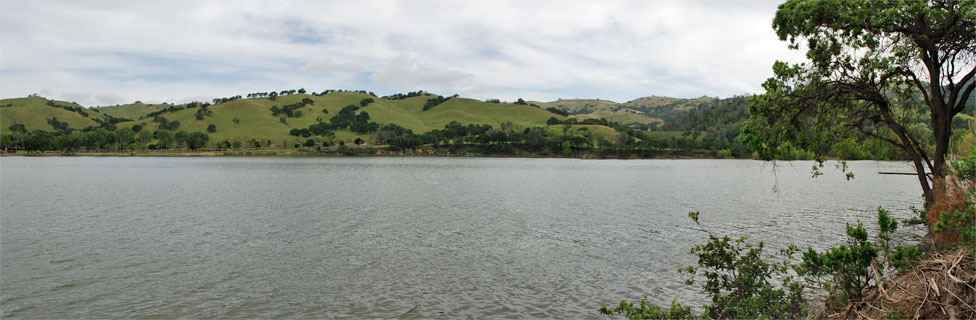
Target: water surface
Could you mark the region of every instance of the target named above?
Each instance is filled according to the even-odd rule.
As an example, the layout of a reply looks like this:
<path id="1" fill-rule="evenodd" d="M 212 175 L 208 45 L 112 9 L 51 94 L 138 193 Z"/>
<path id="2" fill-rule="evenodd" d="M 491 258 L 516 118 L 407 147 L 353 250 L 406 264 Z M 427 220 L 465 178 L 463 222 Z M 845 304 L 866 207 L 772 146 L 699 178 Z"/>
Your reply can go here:
<path id="1" fill-rule="evenodd" d="M 901 162 L 851 162 L 856 178 L 850 182 L 828 165 L 822 178 L 810 179 L 811 162 L 771 163 L 743 160 L 590 160 L 562 159 L 426 158 L 41 158 L 7 157 L 0 159 L 0 306 L 4 318 L 220 317 L 225 318 L 394 318 L 568 318 L 597 317 L 596 308 L 647 293 L 650 301 L 663 304 L 674 298 L 697 305 L 705 302 L 695 287 L 687 287 L 675 269 L 695 262 L 687 252 L 693 244 L 705 242 L 705 237 L 686 216 L 688 211 L 701 211 L 702 223 L 716 233 L 747 235 L 779 247 L 788 243 L 834 245 L 842 241 L 844 224 L 858 219 L 873 221 L 875 208 L 883 204 L 900 217 L 910 216 L 909 206 L 920 204 L 919 189 L 913 176 L 877 175 L 877 171 L 906 171 L 911 167 Z"/>

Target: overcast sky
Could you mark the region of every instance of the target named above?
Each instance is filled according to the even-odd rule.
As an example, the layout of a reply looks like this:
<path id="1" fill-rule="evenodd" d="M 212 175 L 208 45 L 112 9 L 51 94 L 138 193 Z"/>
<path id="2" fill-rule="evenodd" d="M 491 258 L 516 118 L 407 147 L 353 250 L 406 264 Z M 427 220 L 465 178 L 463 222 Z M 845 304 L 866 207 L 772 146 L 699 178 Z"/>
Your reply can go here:
<path id="1" fill-rule="evenodd" d="M 723 97 L 762 91 L 761 83 L 770 76 L 774 60 L 798 61 L 802 54 L 788 50 L 769 27 L 779 0 L 707 1 L 375 1 L 364 0 L 310 1 L 38 1 L 0 0 L 0 98 L 21 97 L 33 93 L 92 106 L 134 102 L 182 102 L 266 91 L 304 88 L 311 92 L 327 89 L 369 90 L 381 95 L 418 90 L 482 99 L 551 101 L 560 98 L 599 98 L 622 102 L 649 95 L 689 98 L 705 95 Z"/>

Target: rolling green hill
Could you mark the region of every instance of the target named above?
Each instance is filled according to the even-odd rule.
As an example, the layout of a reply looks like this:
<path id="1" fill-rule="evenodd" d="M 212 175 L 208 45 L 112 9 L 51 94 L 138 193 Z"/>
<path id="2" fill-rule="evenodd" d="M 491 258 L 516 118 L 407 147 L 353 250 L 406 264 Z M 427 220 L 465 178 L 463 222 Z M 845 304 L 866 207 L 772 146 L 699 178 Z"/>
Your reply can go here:
<path id="1" fill-rule="evenodd" d="M 626 125 L 642 124 L 654 127 L 659 127 L 665 123 L 682 116 L 688 112 L 699 108 L 706 107 L 720 99 L 709 97 L 703 97 L 692 99 L 685 99 L 655 96 L 648 96 L 621 103 L 608 100 L 594 99 L 564 99 L 548 102 L 531 102 L 546 108 L 551 107 L 568 112 L 572 116 L 582 120 L 592 118 L 596 119 L 603 118 Z"/>
<path id="2" fill-rule="evenodd" d="M 291 143 L 299 140 L 288 133 L 293 129 L 302 129 L 321 122 L 329 122 L 344 106 L 357 105 L 366 98 L 375 101 L 359 109 L 356 113 L 368 113 L 369 121 L 384 124 L 397 124 L 418 134 L 441 128 L 453 121 L 468 124 L 487 124 L 497 128 L 503 123 L 510 122 L 518 127 L 544 127 L 551 116 L 563 121 L 567 118 L 545 110 L 550 107 L 566 111 L 579 120 L 603 118 L 626 125 L 638 124 L 657 127 L 717 99 L 705 97 L 690 99 L 650 96 L 622 103 L 598 99 L 569 99 L 546 102 L 532 102 L 528 105 L 505 103 L 492 103 L 459 97 L 448 100 L 427 110 L 423 106 L 436 95 L 424 94 L 403 99 L 383 99 L 359 92 L 339 92 L 321 95 L 297 94 L 277 96 L 275 100 L 266 97 L 238 99 L 208 106 L 209 113 L 199 120 L 197 113 L 201 108 L 188 108 L 184 105 L 136 103 L 87 109 L 88 118 L 70 108 L 82 109 L 78 104 L 35 97 L 0 100 L 0 117 L 3 133 L 10 133 L 11 124 L 23 124 L 27 131 L 41 130 L 53 131 L 47 119 L 56 118 L 75 130 L 97 125 L 111 117 L 134 120 L 116 123 L 119 128 L 131 128 L 137 125 L 155 132 L 159 125 L 151 114 L 181 123 L 176 130 L 189 131 L 207 131 L 208 126 L 213 125 L 217 130 L 209 134 L 212 141 L 245 141 L 251 139 L 267 140 Z M 285 117 L 272 115 L 271 108 L 301 103 L 306 98 L 313 102 L 294 110 L 302 112 L 300 117 Z M 335 132 L 337 140 L 370 139 L 373 134 L 360 134 L 347 130 L 339 130 Z"/>
<path id="3" fill-rule="evenodd" d="M 10 125 L 22 123 L 27 131 L 41 130 L 53 132 L 53 127 L 46 122 L 54 116 L 60 121 L 67 122 L 70 129 L 78 129 L 100 125 L 94 119 L 105 119 L 109 116 L 134 120 L 116 123 L 119 128 L 131 128 L 136 125 L 152 131 L 158 130 L 160 125 L 149 114 L 155 112 L 169 122 L 178 121 L 181 125 L 175 130 L 207 132 L 207 126 L 214 125 L 217 131 L 209 133 L 211 141 L 245 141 L 251 139 L 291 142 L 298 139 L 288 133 L 293 129 L 301 129 L 320 122 L 328 122 L 344 107 L 350 105 L 359 106 L 363 99 L 374 99 L 372 103 L 360 108 L 356 113 L 367 113 L 371 122 L 383 124 L 396 124 L 419 134 L 443 127 L 454 120 L 464 124 L 487 124 L 497 128 L 504 122 L 510 122 L 519 127 L 542 127 L 550 117 L 566 118 L 534 106 L 485 102 L 466 98 L 453 98 L 426 111 L 422 109 L 428 100 L 437 96 L 427 94 L 398 100 L 384 99 L 357 92 L 334 92 L 324 95 L 295 94 L 279 96 L 274 100 L 267 98 L 239 99 L 208 106 L 209 114 L 197 119 L 198 108 L 187 108 L 183 105 L 133 103 L 124 105 L 87 109 L 90 118 L 85 118 L 78 113 L 46 105 L 51 101 L 40 97 L 9 99 L 0 100 L 0 105 L 9 106 L 0 108 L 3 133 L 10 133 Z M 299 103 L 304 99 L 311 99 L 312 103 L 296 109 L 301 112 L 301 117 L 290 117 L 274 116 L 271 111 L 272 106 L 282 106 Z M 356 138 L 370 139 L 372 134 L 359 134 L 346 130 L 337 130 L 336 139 L 350 141 Z M 61 101 L 53 101 L 57 104 L 75 107 L 81 106 Z M 166 112 L 171 106 L 181 110 Z"/>
<path id="4" fill-rule="evenodd" d="M 642 112 L 613 101 L 596 99 L 562 99 L 557 101 L 545 102 L 531 102 L 545 108 L 553 107 L 557 109 L 566 111 L 572 116 L 581 120 L 588 119 L 598 119 L 603 118 L 626 125 L 637 123 L 646 124 L 661 124 L 661 119 L 647 116 Z"/>
<path id="5" fill-rule="evenodd" d="M 195 102 L 183 105 L 137 103 L 97 108 L 85 108 L 77 104 L 34 96 L 0 100 L 0 146 L 18 150 L 139 150 L 218 149 L 316 150 L 345 154 L 344 144 L 367 144 L 361 148 L 401 152 L 415 151 L 423 145 L 430 153 L 568 155 L 588 153 L 624 157 L 660 154 L 703 154 L 720 151 L 740 158 L 752 152 L 737 139 L 742 125 L 748 118 L 748 95 L 721 99 L 706 97 L 687 99 L 651 96 L 620 103 L 596 99 L 576 99 L 547 102 L 511 103 L 490 102 L 458 97 L 441 97 L 420 91 L 380 98 L 364 92 L 331 91 L 321 94 L 295 93 L 292 89 L 277 96 L 263 93 L 212 100 L 217 104 Z M 856 140 L 857 158 L 871 156 L 881 159 L 896 159 L 896 151 L 877 147 L 865 140 Z M 971 115 L 961 115 L 955 125 L 957 129 L 967 128 Z M 971 145 L 971 138 L 962 137 L 956 145 Z M 823 145 L 819 150 L 835 150 L 835 145 Z"/>
<path id="6" fill-rule="evenodd" d="M 104 114 L 117 118 L 136 119 L 140 116 L 147 114 L 151 112 L 158 111 L 169 107 L 172 105 L 164 104 L 146 104 L 137 101 L 137 102 L 130 104 L 93 108 Z"/>
<path id="7" fill-rule="evenodd" d="M 48 119 L 55 118 L 59 121 L 67 123 L 70 128 L 81 128 L 99 125 L 94 119 L 101 119 L 102 117 L 99 113 L 92 111 L 74 103 L 56 100 L 50 100 L 40 97 L 35 97 L 7 99 L 0 100 L 0 133 L 5 134 L 11 133 L 10 126 L 16 124 L 22 124 L 27 131 L 41 130 L 48 131 L 54 131 L 53 127 L 48 123 Z M 63 107 L 80 108 L 89 116 L 85 117 L 81 112 L 65 110 Z M 60 107 L 49 106 L 53 104 Z"/>

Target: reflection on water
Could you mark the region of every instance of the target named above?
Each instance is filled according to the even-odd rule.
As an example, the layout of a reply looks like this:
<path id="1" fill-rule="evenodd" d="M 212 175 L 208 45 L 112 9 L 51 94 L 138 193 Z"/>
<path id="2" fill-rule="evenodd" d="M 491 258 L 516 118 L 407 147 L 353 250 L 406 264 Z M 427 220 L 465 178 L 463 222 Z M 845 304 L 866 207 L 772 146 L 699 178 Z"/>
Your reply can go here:
<path id="1" fill-rule="evenodd" d="M 848 182 L 837 171 L 811 180 L 808 162 L 770 164 L 743 160 L 631 160 L 420 158 L 34 158 L 7 157 L 0 160 L 0 301 L 3 318 L 209 317 L 334 317 L 405 318 L 514 317 L 566 318 L 597 317 L 596 308 L 646 294 L 652 302 L 667 303 L 674 297 L 697 306 L 705 302 L 694 287 L 686 287 L 675 269 L 694 262 L 687 249 L 706 239 L 685 216 L 689 210 L 701 211 L 703 224 L 717 232 L 749 236 L 778 246 L 790 243 L 833 245 L 841 242 L 844 223 L 871 219 L 875 208 L 882 204 L 903 218 L 911 214 L 908 206 L 921 204 L 914 177 L 876 175 L 877 170 L 909 170 L 905 163 L 851 162 L 856 178 Z"/>

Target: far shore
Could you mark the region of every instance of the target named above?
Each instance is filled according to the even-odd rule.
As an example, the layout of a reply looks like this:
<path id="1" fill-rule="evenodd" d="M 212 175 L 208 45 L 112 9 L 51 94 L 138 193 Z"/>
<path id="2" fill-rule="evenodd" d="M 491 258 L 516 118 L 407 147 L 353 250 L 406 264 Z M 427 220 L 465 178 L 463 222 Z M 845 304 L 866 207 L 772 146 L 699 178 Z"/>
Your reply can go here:
<path id="1" fill-rule="evenodd" d="M 151 151 L 97 152 L 32 152 L 0 153 L 0 157 L 481 157 L 504 158 L 556 158 L 599 159 L 721 159 L 710 154 L 698 153 L 662 153 L 647 157 L 643 157 L 635 155 L 605 155 L 590 153 L 582 153 L 567 155 L 541 154 L 484 154 L 460 152 L 453 153 L 424 150 L 407 152 L 365 148 L 360 149 L 352 148 L 344 151 L 311 151 L 295 149 L 265 149 L 243 150 L 207 150 L 199 151 L 177 150 Z"/>

